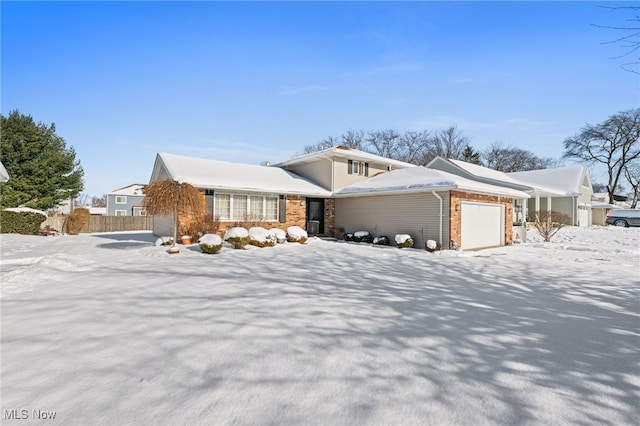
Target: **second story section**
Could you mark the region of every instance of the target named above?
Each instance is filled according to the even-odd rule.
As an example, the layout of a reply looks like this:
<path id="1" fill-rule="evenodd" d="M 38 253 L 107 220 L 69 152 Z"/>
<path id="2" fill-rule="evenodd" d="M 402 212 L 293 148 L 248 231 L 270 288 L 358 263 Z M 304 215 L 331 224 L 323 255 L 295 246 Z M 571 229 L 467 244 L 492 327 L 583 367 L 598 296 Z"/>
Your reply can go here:
<path id="1" fill-rule="evenodd" d="M 343 146 L 338 146 L 298 157 L 272 165 L 295 173 L 308 179 L 328 190 L 333 192 L 367 178 L 372 177 L 384 172 L 416 166 L 412 164 L 391 159 Z"/>
<path id="2" fill-rule="evenodd" d="M 107 216 L 145 216 L 146 214 L 143 208 L 144 195 L 143 191 L 144 185 L 140 184 L 133 184 L 113 191 L 107 194 Z"/>

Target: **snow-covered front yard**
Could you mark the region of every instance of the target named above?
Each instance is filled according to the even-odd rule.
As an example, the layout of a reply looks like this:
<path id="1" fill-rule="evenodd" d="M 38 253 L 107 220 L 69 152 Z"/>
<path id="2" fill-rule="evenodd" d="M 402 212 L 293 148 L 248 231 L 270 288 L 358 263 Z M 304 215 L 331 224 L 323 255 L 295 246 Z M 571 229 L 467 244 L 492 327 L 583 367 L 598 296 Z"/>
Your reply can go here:
<path id="1" fill-rule="evenodd" d="M 552 243 L 541 243 L 532 232 L 528 243 L 470 253 L 446 252 L 439 253 L 312 239 L 305 245 L 290 243 L 269 248 L 239 251 L 226 248 L 218 255 L 202 255 L 195 244 L 178 255 L 168 255 L 149 233 L 105 234 L 49 237 L 1 235 L 1 394 L 2 424 L 125 425 L 283 424 L 362 425 L 598 424 L 637 425 L 640 421 L 640 228 L 563 228 Z M 55 419 L 44 422 L 36 417 L 43 413 Z"/>

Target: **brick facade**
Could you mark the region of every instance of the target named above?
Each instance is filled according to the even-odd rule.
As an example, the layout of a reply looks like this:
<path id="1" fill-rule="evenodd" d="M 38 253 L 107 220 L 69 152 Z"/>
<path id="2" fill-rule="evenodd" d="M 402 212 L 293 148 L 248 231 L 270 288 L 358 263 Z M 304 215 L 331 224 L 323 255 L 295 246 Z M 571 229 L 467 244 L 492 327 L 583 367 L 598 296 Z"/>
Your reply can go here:
<path id="1" fill-rule="evenodd" d="M 460 204 L 464 201 L 500 204 L 504 204 L 505 216 L 505 220 L 504 239 L 505 245 L 510 245 L 513 241 L 513 234 L 512 230 L 513 220 L 513 201 L 511 198 L 498 196 L 479 194 L 460 191 L 450 191 L 449 213 L 450 217 L 449 226 L 449 231 L 450 239 L 454 240 L 457 245 L 461 246 L 461 211 Z"/>

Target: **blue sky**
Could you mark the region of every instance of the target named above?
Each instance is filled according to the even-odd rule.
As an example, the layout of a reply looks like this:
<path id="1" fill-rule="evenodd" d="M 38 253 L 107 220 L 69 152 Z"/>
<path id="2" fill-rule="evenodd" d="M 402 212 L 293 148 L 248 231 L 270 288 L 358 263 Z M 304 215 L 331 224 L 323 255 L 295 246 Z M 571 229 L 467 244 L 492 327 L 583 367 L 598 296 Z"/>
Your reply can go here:
<path id="1" fill-rule="evenodd" d="M 438 130 L 455 124 L 471 139 L 473 148 L 480 150 L 499 140 L 531 151 L 540 156 L 559 158 L 563 140 L 579 132 L 586 123 L 597 124 L 616 112 L 640 106 L 640 81 L 637 75 L 621 70 L 620 48 L 603 42 L 616 38 L 616 33 L 592 25 L 622 25 L 625 16 L 597 6 L 629 3 L 595 2 L 73 2 L 1 2 L 1 112 L 5 115 L 16 108 L 38 121 L 56 124 L 57 132 L 75 149 L 85 171 L 85 193 L 98 196 L 132 183 L 147 183 L 157 151 L 247 163 L 274 162 L 294 156 L 306 145 L 352 130 Z M 602 181 L 601 172 L 593 171 L 593 181 Z"/>

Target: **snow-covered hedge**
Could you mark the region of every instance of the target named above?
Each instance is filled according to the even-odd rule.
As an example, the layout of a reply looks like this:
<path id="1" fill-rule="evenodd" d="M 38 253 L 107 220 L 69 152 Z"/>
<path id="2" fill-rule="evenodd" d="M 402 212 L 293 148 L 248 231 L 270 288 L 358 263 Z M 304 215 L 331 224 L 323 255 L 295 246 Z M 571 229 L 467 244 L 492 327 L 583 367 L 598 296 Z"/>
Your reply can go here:
<path id="1" fill-rule="evenodd" d="M 291 226 L 287 228 L 287 241 L 292 242 L 304 243 L 307 241 L 308 235 L 305 230 L 298 226 Z"/>
<path id="2" fill-rule="evenodd" d="M 441 245 L 437 242 L 434 240 L 427 240 L 425 243 L 425 250 L 430 252 L 434 252 L 439 250 L 441 249 Z"/>
<path id="3" fill-rule="evenodd" d="M 0 228 L 2 233 L 14 233 L 26 235 L 30 235 L 39 234 L 40 226 L 46 219 L 46 214 L 32 211 L 13 211 L 10 209 L 0 211 Z"/>
<path id="4" fill-rule="evenodd" d="M 285 242 L 286 242 L 287 238 L 286 232 L 284 230 L 276 228 L 272 228 L 271 231 L 275 235 L 277 242 L 277 243 L 281 244 Z"/>
<path id="5" fill-rule="evenodd" d="M 249 229 L 249 236 L 250 240 L 249 244 L 260 247 L 272 247 L 276 245 L 277 239 L 275 234 L 270 230 L 260 227 L 253 227 Z"/>
<path id="6" fill-rule="evenodd" d="M 401 248 L 409 248 L 413 247 L 414 242 L 410 235 L 406 234 L 399 234 L 395 235 L 395 241 L 398 247 Z"/>
<path id="7" fill-rule="evenodd" d="M 368 231 L 358 231 L 354 233 L 349 233 L 345 234 L 345 241 L 363 243 L 361 242 L 367 243 L 371 243 L 373 242 L 373 238 Z"/>
<path id="8" fill-rule="evenodd" d="M 215 254 L 219 253 L 222 248 L 223 244 L 221 237 L 215 234 L 206 234 L 199 238 L 199 245 L 203 253 L 210 254 Z"/>
<path id="9" fill-rule="evenodd" d="M 243 249 L 250 241 L 249 233 L 246 228 L 237 227 L 233 227 L 226 231 L 224 238 L 224 241 L 232 244 L 235 249 Z"/>

